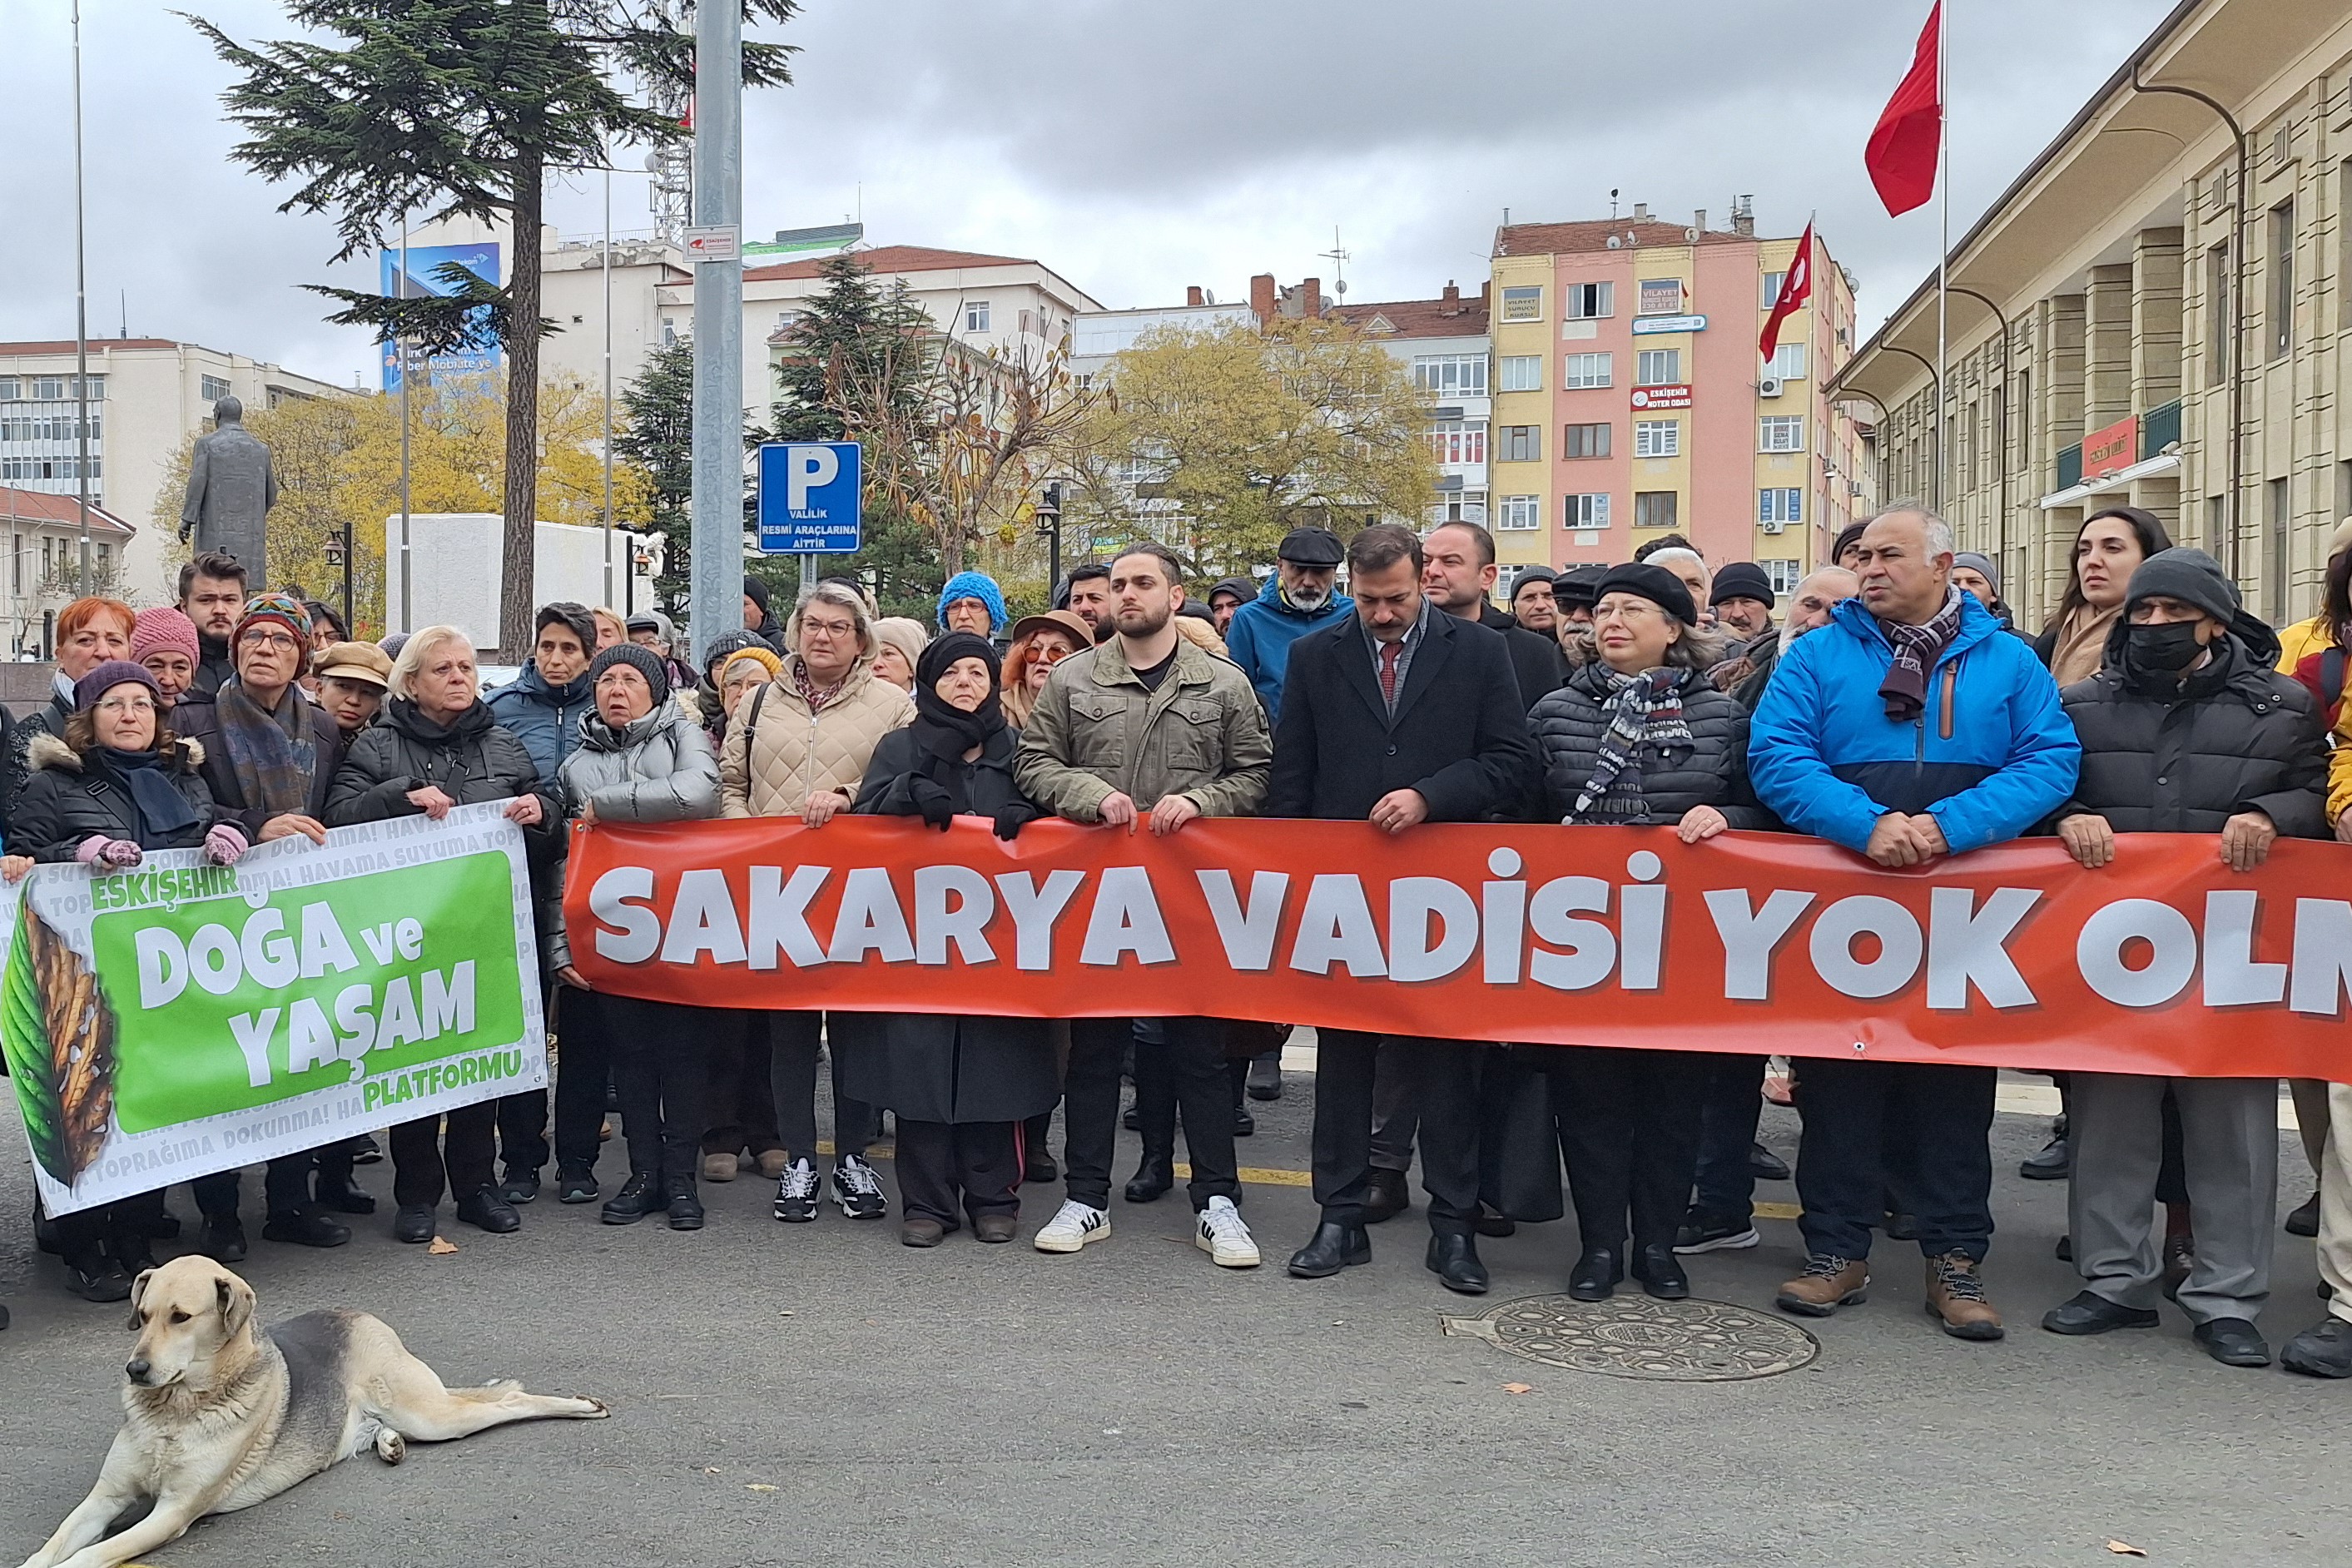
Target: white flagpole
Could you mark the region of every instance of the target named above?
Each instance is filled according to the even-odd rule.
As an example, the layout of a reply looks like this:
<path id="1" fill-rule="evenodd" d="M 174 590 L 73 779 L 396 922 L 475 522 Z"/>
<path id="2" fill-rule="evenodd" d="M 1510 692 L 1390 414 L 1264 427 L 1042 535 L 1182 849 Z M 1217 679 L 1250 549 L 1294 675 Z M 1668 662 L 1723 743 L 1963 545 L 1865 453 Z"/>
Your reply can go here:
<path id="1" fill-rule="evenodd" d="M 1948 366 L 1948 231 L 1949 195 L 1948 62 L 1948 0 L 1940 0 L 1937 7 L 1938 186 L 1939 252 L 1937 309 L 1937 510 L 1941 512 L 1950 493 L 1950 421 L 1947 413 L 1949 382 Z"/>

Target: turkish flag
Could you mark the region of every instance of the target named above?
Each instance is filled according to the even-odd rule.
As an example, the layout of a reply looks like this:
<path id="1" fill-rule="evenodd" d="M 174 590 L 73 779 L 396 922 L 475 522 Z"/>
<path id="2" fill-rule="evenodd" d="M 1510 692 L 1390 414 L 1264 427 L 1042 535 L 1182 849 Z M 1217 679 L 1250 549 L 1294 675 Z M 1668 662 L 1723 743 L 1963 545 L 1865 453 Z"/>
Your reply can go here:
<path id="1" fill-rule="evenodd" d="M 1810 301 L 1812 290 L 1811 268 L 1813 247 L 1813 226 L 1810 220 L 1783 277 L 1782 283 L 1771 307 L 1759 339 L 1759 354 L 1764 361 L 1769 362 L 1776 353 L 1783 321 Z"/>
<path id="2" fill-rule="evenodd" d="M 1888 101 L 1870 136 L 1865 152 L 1865 164 L 1875 189 L 1891 216 L 1899 216 L 1927 202 L 1935 190 L 1942 125 L 1939 47 L 1941 0 L 1937 0 L 1918 39 L 1912 65 Z"/>

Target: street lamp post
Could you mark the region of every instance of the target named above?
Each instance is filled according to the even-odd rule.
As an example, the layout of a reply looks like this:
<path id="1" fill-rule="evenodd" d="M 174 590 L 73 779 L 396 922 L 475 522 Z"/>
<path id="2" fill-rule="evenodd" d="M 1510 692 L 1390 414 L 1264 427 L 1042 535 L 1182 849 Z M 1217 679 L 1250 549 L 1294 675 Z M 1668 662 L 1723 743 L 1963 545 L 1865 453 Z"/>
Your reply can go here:
<path id="1" fill-rule="evenodd" d="M 1049 569 L 1047 586 L 1049 601 L 1058 590 L 1061 575 L 1061 533 L 1063 489 L 1059 480 L 1047 483 L 1034 515 L 1037 532 L 1047 540 L 1049 553 Z"/>
<path id="2" fill-rule="evenodd" d="M 342 625 L 347 637 L 357 638 L 354 618 L 353 548 L 349 524 L 347 521 L 341 527 L 328 536 L 324 548 L 326 563 L 331 568 L 340 568 L 341 578 L 341 605 Z"/>

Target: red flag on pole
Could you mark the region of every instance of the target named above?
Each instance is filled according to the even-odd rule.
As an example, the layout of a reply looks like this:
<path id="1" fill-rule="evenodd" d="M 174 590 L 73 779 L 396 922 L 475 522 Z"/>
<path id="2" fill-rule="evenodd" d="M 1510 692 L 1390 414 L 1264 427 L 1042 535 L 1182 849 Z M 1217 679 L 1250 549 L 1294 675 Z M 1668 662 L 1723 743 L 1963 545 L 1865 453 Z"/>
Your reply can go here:
<path id="1" fill-rule="evenodd" d="M 1913 62 L 1876 122 L 1866 147 L 1865 164 L 1873 183 L 1891 216 L 1899 216 L 1928 202 L 1935 189 L 1940 144 L 1942 115 L 1939 89 L 1939 37 L 1941 0 L 1937 0 L 1918 39 Z"/>
<path id="2" fill-rule="evenodd" d="M 1811 266 L 1813 249 L 1813 226 L 1811 220 L 1787 268 L 1759 338 L 1759 355 L 1769 363 L 1776 353 L 1783 321 L 1809 302 L 1812 292 Z"/>

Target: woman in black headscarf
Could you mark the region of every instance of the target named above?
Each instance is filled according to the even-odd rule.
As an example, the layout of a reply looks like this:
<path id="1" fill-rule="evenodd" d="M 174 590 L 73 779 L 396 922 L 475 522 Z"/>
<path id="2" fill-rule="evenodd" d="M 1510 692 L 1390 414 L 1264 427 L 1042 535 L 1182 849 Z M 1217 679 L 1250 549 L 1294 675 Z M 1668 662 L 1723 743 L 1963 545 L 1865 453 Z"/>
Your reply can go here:
<path id="1" fill-rule="evenodd" d="M 897 1167 L 902 1199 L 902 1240 L 910 1247 L 934 1247 L 968 1215 L 979 1240 L 1001 1244 L 1015 1236 L 1023 1164 L 1022 1121 L 1056 1103 L 1061 1089 L 1046 1020 L 915 1014 L 868 1015 L 860 1048 L 844 1054 L 845 1081 L 849 1094 L 896 1112 Z M 989 819 L 999 837 L 1009 839 L 1039 813 L 1013 781 L 1015 738 L 1001 706 L 999 658 L 986 637 L 953 631 L 929 644 L 917 665 L 916 721 L 880 741 L 864 774 L 855 813 L 914 816 L 944 832 L 959 816 Z"/>

